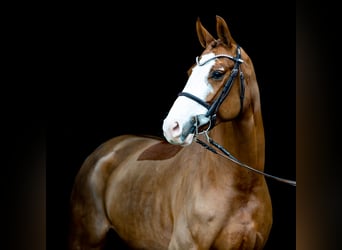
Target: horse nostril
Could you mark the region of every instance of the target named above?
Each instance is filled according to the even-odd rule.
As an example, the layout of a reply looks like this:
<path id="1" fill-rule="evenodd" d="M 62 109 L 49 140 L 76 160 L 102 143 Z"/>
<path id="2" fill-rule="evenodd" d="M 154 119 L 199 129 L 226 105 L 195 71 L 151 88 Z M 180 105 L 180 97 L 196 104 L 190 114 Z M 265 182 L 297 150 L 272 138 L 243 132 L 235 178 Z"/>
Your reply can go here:
<path id="1" fill-rule="evenodd" d="M 171 127 L 171 133 L 173 137 L 177 137 L 181 134 L 181 130 L 178 122 L 174 122 Z"/>

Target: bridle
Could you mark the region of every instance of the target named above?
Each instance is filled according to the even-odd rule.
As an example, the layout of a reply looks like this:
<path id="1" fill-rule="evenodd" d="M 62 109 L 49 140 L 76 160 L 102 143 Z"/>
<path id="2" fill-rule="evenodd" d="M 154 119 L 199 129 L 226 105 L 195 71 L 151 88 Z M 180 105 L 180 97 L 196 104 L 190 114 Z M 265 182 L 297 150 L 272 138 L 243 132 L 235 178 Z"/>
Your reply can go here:
<path id="1" fill-rule="evenodd" d="M 234 61 L 235 63 L 233 68 L 228 79 L 223 87 L 221 92 L 219 96 L 210 104 L 209 104 L 196 96 L 190 93 L 186 92 L 180 92 L 177 96 L 184 96 L 189 98 L 195 101 L 203 106 L 208 110 L 205 117 L 209 118 L 210 124 L 208 131 L 215 125 L 216 121 L 216 115 L 220 106 L 229 93 L 236 77 L 240 70 L 240 111 L 238 115 L 242 112 L 243 107 L 243 103 L 245 91 L 244 77 L 243 73 L 240 69 L 240 64 L 244 62 L 241 58 L 241 50 L 239 46 L 237 46 L 236 53 L 236 57 L 231 56 L 226 54 L 219 54 L 212 57 L 203 62 L 200 63 L 197 56 L 196 61 L 197 65 L 202 66 L 211 61 L 218 58 L 227 58 Z M 195 129 L 195 126 L 190 126 L 188 131 L 183 132 L 184 138 L 189 134 L 194 133 Z"/>
<path id="2" fill-rule="evenodd" d="M 219 96 L 210 104 L 209 104 L 196 96 L 190 93 L 186 92 L 182 92 L 177 95 L 180 96 L 184 96 L 191 99 L 205 107 L 208 110 L 204 116 L 202 115 L 195 116 L 192 120 L 190 126 L 181 134 L 184 138 L 188 135 L 193 133 L 195 134 L 196 142 L 205 148 L 212 152 L 230 160 L 239 165 L 249 170 L 254 172 L 294 186 L 296 186 L 296 181 L 294 181 L 274 176 L 258 170 L 247 165 L 241 162 L 230 153 L 224 148 L 209 137 L 207 132 L 212 128 L 213 128 L 216 122 L 216 115 L 220 106 L 228 95 L 231 89 L 233 83 L 239 71 L 240 73 L 240 111 L 238 115 L 239 116 L 243 109 L 243 103 L 245 91 L 244 77 L 243 73 L 240 68 L 240 64 L 244 62 L 241 58 L 241 51 L 240 46 L 237 46 L 236 53 L 236 57 L 231 56 L 226 54 L 219 54 L 212 57 L 203 62 L 199 62 L 198 56 L 196 60 L 197 65 L 202 66 L 212 60 L 219 58 L 227 58 L 234 61 L 235 63 L 233 68 L 228 79 L 223 87 L 221 92 Z M 205 142 L 199 139 L 197 135 L 201 134 L 201 133 L 205 134 L 208 143 Z M 209 127 L 205 131 L 199 132 L 199 127 L 209 123 Z M 219 149 L 218 152 L 215 148 Z"/>

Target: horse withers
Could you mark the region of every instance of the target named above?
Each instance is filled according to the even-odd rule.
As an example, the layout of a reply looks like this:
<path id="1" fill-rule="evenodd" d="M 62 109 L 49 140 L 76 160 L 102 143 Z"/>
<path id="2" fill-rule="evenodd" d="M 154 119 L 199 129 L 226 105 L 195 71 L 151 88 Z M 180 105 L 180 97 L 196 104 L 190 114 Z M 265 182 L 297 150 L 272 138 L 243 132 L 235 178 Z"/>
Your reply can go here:
<path id="1" fill-rule="evenodd" d="M 237 163 L 218 156 L 210 148 L 194 142 L 214 140 L 224 148 L 228 148 L 235 158 L 259 171 L 263 171 L 265 158 L 265 140 L 258 85 L 252 62 L 248 55 L 233 39 L 226 23 L 221 17 L 216 16 L 217 39 L 204 28 L 199 19 L 196 23 L 196 29 L 199 41 L 204 50 L 190 69 L 187 83 L 175 101 L 163 123 L 164 138 L 130 135 L 123 135 L 113 138 L 99 146 L 84 162 L 76 177 L 71 196 L 70 250 L 85 249 L 103 249 L 109 231 L 113 230 L 131 249 L 166 250 L 196 250 L 263 249 L 268 239 L 272 224 L 272 205 L 265 177 L 241 167 Z"/>

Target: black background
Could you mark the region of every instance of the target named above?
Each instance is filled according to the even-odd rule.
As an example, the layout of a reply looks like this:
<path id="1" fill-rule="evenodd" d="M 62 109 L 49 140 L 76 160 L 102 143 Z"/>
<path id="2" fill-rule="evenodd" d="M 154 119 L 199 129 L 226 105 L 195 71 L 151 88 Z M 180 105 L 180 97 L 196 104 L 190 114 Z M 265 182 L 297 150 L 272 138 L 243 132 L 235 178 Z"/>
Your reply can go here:
<path id="1" fill-rule="evenodd" d="M 68 202 L 74 178 L 83 161 L 98 145 L 115 136 L 126 133 L 162 135 L 161 127 L 162 122 L 178 93 L 183 87 L 187 78 L 186 72 L 202 49 L 197 39 L 195 25 L 198 16 L 206 28 L 216 37 L 215 15 L 221 15 L 225 19 L 235 40 L 241 45 L 253 60 L 260 89 L 266 139 L 266 173 L 295 180 L 295 27 L 293 5 L 282 5 L 266 6 L 273 11 L 265 10 L 263 3 L 244 5 L 231 3 L 211 8 L 206 7 L 187 9 L 180 5 L 165 4 L 151 8 L 137 13 L 118 7 L 82 5 L 62 9 L 53 22 L 54 38 L 52 55 L 56 56 L 55 75 L 49 77 L 49 81 L 53 82 L 52 92 L 56 90 L 53 111 L 57 115 L 49 120 L 47 134 L 47 248 L 65 249 L 68 229 Z M 295 249 L 295 222 L 296 188 L 273 180 L 268 180 L 273 203 L 274 215 L 274 223 L 266 249 Z"/>
<path id="2" fill-rule="evenodd" d="M 98 145 L 115 136 L 126 133 L 162 135 L 161 127 L 162 121 L 187 79 L 186 72 L 202 51 L 196 35 L 195 23 L 198 16 L 206 28 L 215 36 L 215 15 L 219 15 L 225 19 L 235 40 L 243 47 L 253 61 L 260 90 L 266 140 L 266 173 L 294 180 L 296 179 L 296 74 L 295 3 L 233 2 L 226 1 L 218 3 L 186 3 L 162 2 L 158 4 L 143 3 L 139 4 L 127 2 L 109 6 L 98 4 L 75 3 L 71 4 L 59 3 L 39 6 L 39 11 L 28 12 L 13 32 L 20 34 L 14 45 L 21 52 L 26 69 L 18 73 L 23 77 L 32 79 L 30 83 L 22 86 L 12 85 L 16 95 L 15 103 L 19 104 L 20 114 L 28 114 L 30 119 L 10 120 L 5 131 L 13 132 L 8 134 L 10 149 L 18 149 L 10 154 L 10 159 L 17 157 L 16 152 L 26 149 L 18 163 L 20 167 L 27 157 L 31 163 L 30 152 L 35 148 L 43 154 L 36 158 L 32 156 L 34 163 L 46 160 L 46 210 L 34 210 L 41 216 L 46 214 L 46 249 L 65 249 L 68 230 L 68 203 L 75 175 L 85 159 Z M 283 183 L 268 179 L 274 210 L 274 223 L 266 249 L 295 249 L 296 237 L 296 188 Z M 25 180 L 20 179 L 20 190 L 25 190 Z M 33 119 L 36 113 L 48 119 Z M 39 183 L 42 190 L 45 179 Z M 21 209 L 17 208 L 19 214 L 25 215 Z M 15 133 L 14 145 L 11 137 Z M 25 200 L 32 199 L 27 194 Z M 19 113 L 11 111 L 12 115 Z"/>
<path id="3" fill-rule="evenodd" d="M 131 122 L 133 117 L 125 116 L 126 123 L 117 115 L 123 115 L 128 102 L 121 102 L 116 91 L 104 91 L 115 85 L 126 91 L 125 96 L 131 95 L 129 85 L 117 85 L 118 70 L 108 71 L 114 65 L 112 59 L 106 56 L 111 49 L 118 51 L 117 55 L 127 54 L 124 44 L 133 44 L 138 41 L 135 52 L 142 51 L 140 45 L 149 43 L 160 59 L 164 49 L 158 49 L 154 40 L 135 35 L 145 27 L 138 24 L 151 23 L 147 28 L 151 32 L 158 24 L 158 32 L 169 38 L 168 49 L 175 54 L 178 50 L 184 59 L 175 61 L 164 60 L 154 66 L 160 69 L 167 64 L 172 66 L 168 79 L 180 77 L 179 63 L 188 67 L 187 56 L 192 63 L 194 59 L 189 50 L 197 55 L 197 39 L 194 34 L 194 16 L 206 16 L 206 23 L 213 22 L 213 16 L 218 13 L 226 19 L 236 40 L 243 46 L 254 61 L 261 91 L 266 134 L 266 151 L 267 169 L 271 173 L 285 177 L 294 177 L 295 168 L 298 185 L 294 188 L 269 180 L 276 214 L 276 221 L 266 249 L 293 249 L 296 240 L 296 249 L 304 250 L 339 249 L 341 229 L 341 179 L 340 148 L 341 134 L 340 109 L 341 105 L 340 68 L 340 7 L 333 1 L 316 2 L 299 0 L 294 3 L 278 1 L 274 3 L 250 1 L 194 3 L 190 1 L 170 6 L 168 2 L 140 4 L 125 2 L 112 6 L 54 2 L 9 2 L 3 5 L 2 45 L 3 51 L 1 105 L 1 183 L 2 246 L 8 249 L 65 249 L 66 205 L 74 175 L 80 163 L 98 142 L 107 139 L 105 128 L 115 128 L 113 135 L 132 129 L 153 130 L 152 126 L 138 126 Z M 296 97 L 296 147 L 292 139 L 293 113 L 291 107 Z M 132 67 L 121 65 L 120 74 L 132 78 Z M 101 48 L 100 43 L 104 42 L 99 34 L 117 37 Z M 147 85 L 146 81 L 128 81 L 136 86 Z M 171 30 L 159 29 L 164 21 L 170 24 Z M 296 85 L 292 79 L 292 67 L 296 64 Z M 159 108 L 167 95 L 163 95 L 162 102 L 148 107 Z M 161 82 L 149 81 L 154 90 Z M 109 75 L 116 81 L 101 81 Z M 148 116 L 159 121 L 160 114 Z M 96 57 L 93 51 L 107 52 Z M 296 226 L 293 218 L 296 200 Z M 296 169 L 292 162 L 296 151 Z M 129 19 L 136 20 L 136 25 L 130 25 Z M 292 52 L 292 43 L 296 44 L 296 52 Z M 191 49 L 183 45 L 187 42 L 191 43 Z M 99 123 L 99 116 L 108 122 Z M 149 76 L 158 71 L 148 70 Z M 93 27 L 89 23 L 94 23 L 99 32 Z M 102 22 L 109 17 L 111 22 Z M 280 108 L 283 102 L 287 108 Z M 291 133 L 285 136 L 281 131 Z M 137 55 L 130 50 L 129 55 Z M 152 114 L 153 109 L 144 114 Z"/>

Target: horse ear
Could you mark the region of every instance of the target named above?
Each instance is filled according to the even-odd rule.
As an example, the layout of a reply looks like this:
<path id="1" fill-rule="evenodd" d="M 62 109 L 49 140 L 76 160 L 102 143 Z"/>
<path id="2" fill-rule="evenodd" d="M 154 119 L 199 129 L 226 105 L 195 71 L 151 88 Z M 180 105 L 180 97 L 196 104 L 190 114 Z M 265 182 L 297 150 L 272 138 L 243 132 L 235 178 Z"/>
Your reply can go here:
<path id="1" fill-rule="evenodd" d="M 217 15 L 216 18 L 216 24 L 217 34 L 221 41 L 230 47 L 232 43 L 236 43 L 235 42 L 231 35 L 227 24 L 223 18 Z"/>
<path id="2" fill-rule="evenodd" d="M 206 48 L 208 44 L 215 40 L 213 36 L 205 29 L 201 23 L 199 18 L 197 18 L 196 27 L 197 35 L 201 45 L 204 48 Z"/>

